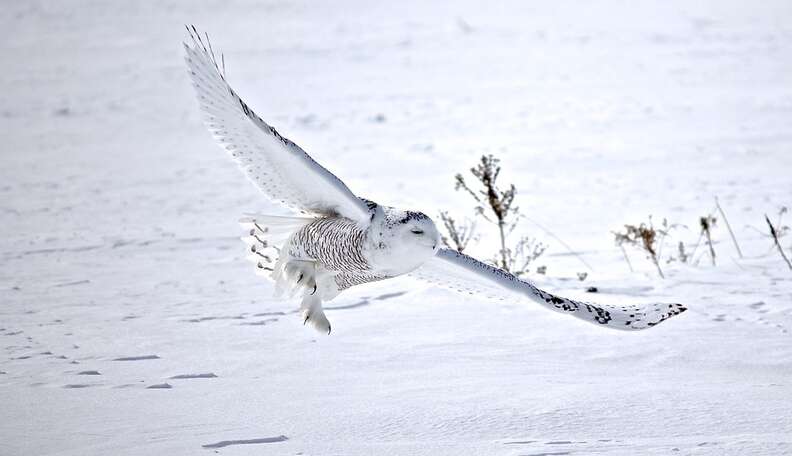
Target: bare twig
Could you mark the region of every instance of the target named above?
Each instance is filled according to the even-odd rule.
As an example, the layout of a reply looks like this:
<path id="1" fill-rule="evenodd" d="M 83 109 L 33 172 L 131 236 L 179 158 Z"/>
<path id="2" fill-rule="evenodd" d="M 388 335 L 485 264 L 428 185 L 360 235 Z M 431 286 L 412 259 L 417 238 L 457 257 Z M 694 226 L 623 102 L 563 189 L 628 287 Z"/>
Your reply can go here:
<path id="1" fill-rule="evenodd" d="M 458 173 L 455 177 L 455 190 L 463 189 L 469 194 L 478 202 L 480 202 L 478 195 L 472 190 L 468 187 L 462 175 Z"/>
<path id="2" fill-rule="evenodd" d="M 657 246 L 659 241 L 657 235 L 660 234 L 662 239 L 669 231 L 662 229 L 656 229 L 652 224 L 650 216 L 648 227 L 644 222 L 637 226 L 633 225 L 624 225 L 626 231 L 622 232 L 613 232 L 615 241 L 617 245 L 621 246 L 626 243 L 642 249 L 646 252 L 648 257 L 655 266 L 661 278 L 665 278 L 659 263 Z M 663 226 L 667 227 L 665 220 Z"/>
<path id="3" fill-rule="evenodd" d="M 683 241 L 679 241 L 678 246 L 678 251 L 679 259 L 682 263 L 686 263 L 689 256 L 686 252 L 685 249 Z"/>
<path id="4" fill-rule="evenodd" d="M 779 252 L 782 257 L 790 269 L 792 271 L 792 264 L 784 252 L 780 244 L 779 239 L 778 231 L 772 223 L 766 213 L 765 215 L 765 219 L 770 229 L 770 233 Z"/>
<path id="5" fill-rule="evenodd" d="M 544 253 L 547 247 L 546 245 L 528 236 L 523 236 L 518 242 L 514 249 L 514 252 L 509 251 L 509 270 L 517 276 L 529 272 L 530 264 Z"/>
<path id="6" fill-rule="evenodd" d="M 791 228 L 789 226 L 781 224 L 783 216 L 788 210 L 787 206 L 783 206 L 779 209 L 777 222 L 773 225 L 775 230 L 776 236 L 779 240 L 786 235 L 787 235 Z M 770 235 L 756 227 L 751 225 L 747 225 L 744 227 L 754 230 L 763 237 L 771 239 L 774 239 L 774 236 Z M 774 241 L 769 247 L 768 251 L 761 256 L 768 256 L 776 247 L 775 239 Z"/>
<path id="7" fill-rule="evenodd" d="M 631 272 L 634 272 L 634 269 L 630 261 L 625 249 L 624 250 L 623 244 L 619 243 L 618 245 L 622 252 L 625 260 L 626 261 Z"/>
<path id="8" fill-rule="evenodd" d="M 704 217 L 700 217 L 700 222 L 701 230 L 702 234 L 706 237 L 710 255 L 713 266 L 717 265 L 716 264 L 716 257 L 712 242 L 711 235 L 711 229 L 716 225 L 716 219 L 710 215 Z"/>
<path id="9" fill-rule="evenodd" d="M 455 179 L 455 190 L 463 190 L 473 198 L 477 204 L 475 209 L 476 213 L 486 220 L 497 225 L 500 244 L 494 263 L 504 270 L 514 272 L 524 272 L 523 268 L 512 270 L 517 264 L 526 258 L 516 258 L 524 253 L 525 238 L 521 239 L 513 251 L 507 244 L 507 236 L 512 232 L 519 218 L 519 208 L 513 205 L 516 192 L 515 185 L 509 185 L 506 190 L 501 190 L 497 183 L 501 168 L 499 160 L 492 155 L 483 155 L 476 166 L 470 169 L 470 173 L 480 182 L 481 187 L 475 189 L 469 185 L 462 174 L 456 174 Z"/>
<path id="10" fill-rule="evenodd" d="M 692 250 L 689 255 L 690 258 L 693 259 L 696 253 L 702 239 L 704 235 L 703 232 L 700 232 L 699 236 Z"/>
<path id="11" fill-rule="evenodd" d="M 688 256 L 693 264 L 697 266 L 701 256 L 697 259 L 695 259 L 695 255 L 700 244 L 702 239 L 704 238 L 705 234 L 702 229 L 699 234 L 699 236 L 693 248 Z M 707 215 L 707 217 L 712 217 L 712 214 L 715 212 L 716 208 L 713 208 Z"/>
<path id="12" fill-rule="evenodd" d="M 662 229 L 656 230 L 660 234 L 656 255 L 658 259 L 662 257 L 662 252 L 664 245 L 666 237 L 668 236 L 672 229 L 675 229 L 679 227 L 687 228 L 686 226 L 678 224 L 669 224 L 665 217 L 662 222 Z M 650 226 L 652 218 L 653 217 L 649 216 Z"/>
<path id="13" fill-rule="evenodd" d="M 726 215 L 719 203 L 717 196 L 716 195 L 715 200 L 716 207 L 724 221 L 726 225 L 728 231 L 736 249 L 740 258 L 742 259 L 743 255 L 740 248 Z"/>
<path id="14" fill-rule="evenodd" d="M 651 258 L 653 262 L 656 267 L 661 278 L 665 278 L 664 274 L 661 269 L 657 258 L 656 256 L 652 255 Z"/>
<path id="15" fill-rule="evenodd" d="M 447 247 L 463 252 L 471 240 L 475 239 L 475 223 L 468 220 L 459 223 L 446 212 L 444 211 L 440 213 L 440 218 L 448 235 L 441 235 L 441 240 Z"/>
<path id="16" fill-rule="evenodd" d="M 650 257 L 656 267 L 661 278 L 665 278 L 664 274 L 661 269 L 659 263 L 658 258 L 655 251 L 647 249 L 650 253 Z M 646 242 L 646 240 L 643 241 Z M 646 245 L 645 248 L 647 248 Z"/>

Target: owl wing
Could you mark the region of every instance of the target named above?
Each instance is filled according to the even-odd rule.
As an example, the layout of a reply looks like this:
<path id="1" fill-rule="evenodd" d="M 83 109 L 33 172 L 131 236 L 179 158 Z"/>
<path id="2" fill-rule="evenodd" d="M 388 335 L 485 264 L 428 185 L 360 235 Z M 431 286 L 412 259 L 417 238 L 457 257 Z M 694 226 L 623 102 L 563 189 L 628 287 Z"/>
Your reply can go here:
<path id="1" fill-rule="evenodd" d="M 657 303 L 642 305 L 608 306 L 571 300 L 553 295 L 538 288 L 531 283 L 503 270 L 484 263 L 466 255 L 450 249 L 440 249 L 435 256 L 409 275 L 419 279 L 460 292 L 504 301 L 527 298 L 551 310 L 573 316 L 589 322 L 621 330 L 636 330 L 649 328 L 685 311 L 685 307 L 679 304 L 667 304 Z"/>
<path id="2" fill-rule="evenodd" d="M 342 181 L 314 160 L 296 144 L 281 135 L 252 111 L 227 83 L 224 73 L 217 64 L 208 36 L 203 40 L 193 26 L 187 28 L 191 38 L 184 45 L 186 53 L 185 59 L 208 129 L 224 149 L 228 151 L 250 180 L 269 198 L 301 213 L 331 216 L 342 216 L 356 221 L 363 226 L 369 223 L 371 216 L 370 209 L 364 201 L 356 197 Z"/>

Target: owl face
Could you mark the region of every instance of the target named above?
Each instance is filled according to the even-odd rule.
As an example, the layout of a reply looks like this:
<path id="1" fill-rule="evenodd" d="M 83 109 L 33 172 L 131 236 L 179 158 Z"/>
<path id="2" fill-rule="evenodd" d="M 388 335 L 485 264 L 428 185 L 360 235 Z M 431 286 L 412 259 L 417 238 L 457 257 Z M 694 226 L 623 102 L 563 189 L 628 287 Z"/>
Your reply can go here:
<path id="1" fill-rule="evenodd" d="M 427 216 L 420 212 L 416 212 L 406 211 L 404 217 L 399 220 L 394 228 L 397 231 L 399 239 L 406 249 L 419 256 L 426 255 L 427 258 L 435 253 L 439 247 L 440 243 L 440 235 L 433 221 Z"/>
<path id="2" fill-rule="evenodd" d="M 372 229 L 377 240 L 373 248 L 373 255 L 379 265 L 393 273 L 402 274 L 418 267 L 434 255 L 440 247 L 440 234 L 433 221 L 427 215 L 420 212 L 395 210 L 388 208 L 380 226 Z"/>

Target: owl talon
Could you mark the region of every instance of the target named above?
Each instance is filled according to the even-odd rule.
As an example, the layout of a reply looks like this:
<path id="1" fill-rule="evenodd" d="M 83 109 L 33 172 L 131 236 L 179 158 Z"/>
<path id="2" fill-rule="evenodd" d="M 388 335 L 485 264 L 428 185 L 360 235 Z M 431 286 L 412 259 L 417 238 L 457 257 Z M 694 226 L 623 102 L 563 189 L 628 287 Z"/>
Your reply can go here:
<path id="1" fill-rule="evenodd" d="M 282 272 L 276 276 L 276 282 L 280 288 L 284 292 L 290 297 L 297 295 L 313 295 L 318 291 L 317 278 L 317 271 L 315 262 L 306 260 L 300 260 L 292 259 L 286 261 L 284 265 L 280 269 Z"/>

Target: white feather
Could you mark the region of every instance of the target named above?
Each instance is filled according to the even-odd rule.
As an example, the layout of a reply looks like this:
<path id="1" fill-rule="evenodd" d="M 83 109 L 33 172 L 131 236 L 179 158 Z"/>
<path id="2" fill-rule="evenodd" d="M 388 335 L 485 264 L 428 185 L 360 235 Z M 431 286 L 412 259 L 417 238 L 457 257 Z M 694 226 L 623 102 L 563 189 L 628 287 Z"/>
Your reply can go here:
<path id="1" fill-rule="evenodd" d="M 459 292 L 499 300 L 511 300 L 528 298 L 554 311 L 571 315 L 589 322 L 623 330 L 631 330 L 646 329 L 686 310 L 682 305 L 655 303 L 643 305 L 611 306 L 580 302 L 556 296 L 539 289 L 529 282 L 521 279 L 503 270 L 481 262 L 471 257 L 450 249 L 440 249 L 435 256 L 409 275 L 414 277 Z"/>
<path id="2" fill-rule="evenodd" d="M 365 203 L 354 195 L 343 182 L 315 161 L 297 145 L 285 138 L 253 112 L 229 86 L 217 65 L 213 54 L 196 32 L 188 28 L 191 39 L 185 44 L 186 60 L 201 108 L 204 113 L 207 127 L 222 147 L 228 151 L 253 183 L 269 198 L 299 212 L 326 216 L 339 215 L 356 221 L 363 227 L 370 222 L 370 212 Z"/>

